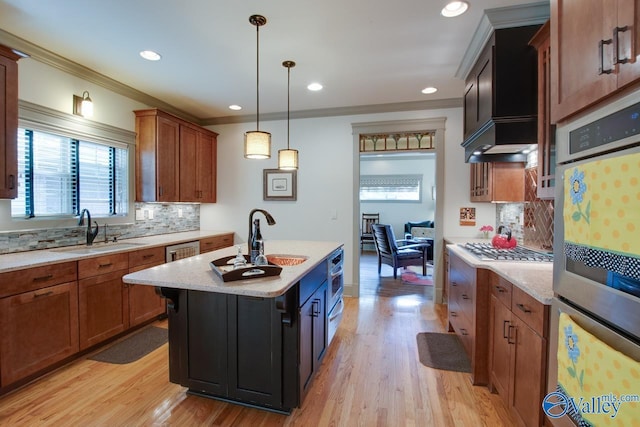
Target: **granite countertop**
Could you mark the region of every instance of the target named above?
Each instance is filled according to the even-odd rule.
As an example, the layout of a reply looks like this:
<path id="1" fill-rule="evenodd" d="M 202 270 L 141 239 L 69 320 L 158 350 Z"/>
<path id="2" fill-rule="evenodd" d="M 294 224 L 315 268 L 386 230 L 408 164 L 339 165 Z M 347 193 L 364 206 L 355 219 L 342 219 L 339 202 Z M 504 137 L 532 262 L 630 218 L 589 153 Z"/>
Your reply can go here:
<path id="1" fill-rule="evenodd" d="M 306 241 L 269 241 L 265 242 L 265 254 L 302 255 L 308 257 L 303 263 L 293 266 L 283 266 L 280 275 L 268 277 L 225 282 L 213 271 L 209 263 L 214 260 L 228 256 L 235 256 L 237 252 L 235 247 L 226 248 L 154 267 L 123 276 L 123 281 L 127 283 L 172 288 L 271 298 L 280 296 L 343 244 L 336 242 Z"/>
<path id="2" fill-rule="evenodd" d="M 513 284 L 543 304 L 550 305 L 553 297 L 553 263 L 547 262 L 492 261 L 487 261 L 481 260 L 460 246 L 470 242 L 487 242 L 487 239 L 461 238 L 445 238 L 444 240 L 448 243 L 446 247 L 470 265 L 476 268 L 485 268 L 493 271 Z"/>
<path id="3" fill-rule="evenodd" d="M 126 252 L 160 246 L 182 243 L 225 234 L 234 233 L 230 231 L 202 230 L 192 231 L 166 234 L 119 240 L 116 244 L 110 243 L 105 244 L 96 242 L 95 246 L 104 246 L 113 245 L 113 250 L 106 250 L 93 253 L 83 254 L 69 252 L 65 252 L 74 248 L 81 249 L 86 247 L 85 245 L 13 253 L 0 255 L 0 273 L 16 270 L 52 264 L 83 259 L 120 252 Z M 128 247 L 126 248 L 118 247 L 117 243 L 131 243 L 138 244 L 134 247 Z"/>

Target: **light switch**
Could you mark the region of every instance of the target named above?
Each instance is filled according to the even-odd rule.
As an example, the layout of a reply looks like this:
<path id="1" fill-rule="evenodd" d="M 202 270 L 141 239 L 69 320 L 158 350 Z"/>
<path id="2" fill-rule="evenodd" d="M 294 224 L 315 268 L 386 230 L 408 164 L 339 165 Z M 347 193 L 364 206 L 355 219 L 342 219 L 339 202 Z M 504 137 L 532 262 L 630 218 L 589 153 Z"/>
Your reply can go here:
<path id="1" fill-rule="evenodd" d="M 142 209 L 136 209 L 135 212 L 135 219 L 138 220 L 144 220 L 144 213 Z"/>
<path id="2" fill-rule="evenodd" d="M 183 212 L 182 208 L 179 208 L 178 211 L 178 218 L 182 218 L 183 216 Z"/>
<path id="3" fill-rule="evenodd" d="M 149 209 L 151 210 L 148 210 L 148 219 L 150 219 L 150 220 L 154 218 L 154 213 L 153 209 Z"/>

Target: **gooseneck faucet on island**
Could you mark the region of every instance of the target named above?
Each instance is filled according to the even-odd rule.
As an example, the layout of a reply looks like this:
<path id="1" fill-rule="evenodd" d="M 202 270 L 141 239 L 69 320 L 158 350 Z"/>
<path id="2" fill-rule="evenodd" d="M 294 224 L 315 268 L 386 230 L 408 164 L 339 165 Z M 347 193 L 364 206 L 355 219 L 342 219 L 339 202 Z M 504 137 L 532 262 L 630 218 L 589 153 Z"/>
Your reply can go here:
<path id="1" fill-rule="evenodd" d="M 252 224 L 253 222 L 253 215 L 257 212 L 262 213 L 265 217 L 269 226 L 276 224 L 275 219 L 266 210 L 260 209 L 254 209 L 250 211 L 248 225 L 249 229 L 248 234 L 248 254 L 251 255 L 251 244 L 253 236 Z"/>
<path id="2" fill-rule="evenodd" d="M 93 242 L 97 236 L 99 231 L 99 225 L 95 220 L 94 222 L 96 226 L 95 230 L 92 230 L 91 221 L 91 217 L 90 213 L 88 209 L 84 209 L 80 212 L 80 216 L 78 224 L 80 226 L 84 226 L 84 217 L 86 212 L 87 219 L 86 242 L 86 246 L 92 246 Z"/>

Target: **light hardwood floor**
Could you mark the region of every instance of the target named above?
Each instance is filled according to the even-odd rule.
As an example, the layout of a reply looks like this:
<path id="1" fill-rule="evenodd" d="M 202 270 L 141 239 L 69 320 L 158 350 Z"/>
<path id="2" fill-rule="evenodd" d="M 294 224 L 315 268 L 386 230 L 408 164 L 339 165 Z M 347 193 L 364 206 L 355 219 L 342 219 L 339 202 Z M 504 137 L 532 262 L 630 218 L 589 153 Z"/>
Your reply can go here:
<path id="1" fill-rule="evenodd" d="M 485 387 L 471 386 L 468 374 L 430 369 L 420 364 L 417 353 L 416 334 L 423 331 L 445 331 L 446 307 L 432 304 L 429 287 L 401 284 L 400 280 L 393 280 L 391 268 L 383 265 L 382 278 L 378 278 L 374 257 L 364 257 L 361 273 L 362 294 L 360 298 L 346 298 L 345 317 L 301 408 L 295 409 L 290 417 L 186 394 L 185 389 L 168 381 L 167 344 L 136 362 L 126 365 L 113 365 L 82 358 L 16 391 L 0 398 L 0 425 L 6 426 L 337 426 L 510 426 L 515 424 L 499 397 L 490 393 Z M 156 326 L 166 327 L 166 321 L 158 321 Z"/>

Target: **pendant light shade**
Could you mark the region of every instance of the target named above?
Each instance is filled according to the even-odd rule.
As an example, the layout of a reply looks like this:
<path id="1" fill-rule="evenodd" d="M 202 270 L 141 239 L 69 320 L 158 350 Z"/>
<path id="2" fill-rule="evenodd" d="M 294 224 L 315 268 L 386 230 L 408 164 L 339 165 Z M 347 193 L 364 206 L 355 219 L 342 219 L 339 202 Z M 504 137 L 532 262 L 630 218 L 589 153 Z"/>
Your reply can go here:
<path id="1" fill-rule="evenodd" d="M 270 158 L 271 148 L 271 134 L 267 132 L 257 131 L 249 131 L 245 133 L 244 148 L 244 157 L 251 159 L 266 159 Z"/>
<path id="2" fill-rule="evenodd" d="M 256 99 L 257 103 L 256 114 L 256 131 L 249 131 L 245 133 L 244 154 L 244 158 L 255 159 L 267 159 L 271 157 L 271 133 L 259 131 L 259 30 L 260 26 L 265 25 L 267 21 L 265 17 L 261 15 L 253 15 L 249 18 L 249 22 L 256 27 L 256 62 L 257 66 L 256 79 Z"/>
<path id="3" fill-rule="evenodd" d="M 287 116 L 287 149 L 279 150 L 278 153 L 278 168 L 282 170 L 298 170 L 298 151 L 289 148 L 289 142 L 290 109 L 290 69 L 296 65 L 294 61 L 284 61 L 282 65 L 288 69 L 288 81 L 287 85 L 288 89 Z"/>

